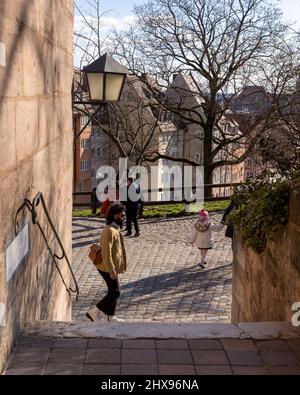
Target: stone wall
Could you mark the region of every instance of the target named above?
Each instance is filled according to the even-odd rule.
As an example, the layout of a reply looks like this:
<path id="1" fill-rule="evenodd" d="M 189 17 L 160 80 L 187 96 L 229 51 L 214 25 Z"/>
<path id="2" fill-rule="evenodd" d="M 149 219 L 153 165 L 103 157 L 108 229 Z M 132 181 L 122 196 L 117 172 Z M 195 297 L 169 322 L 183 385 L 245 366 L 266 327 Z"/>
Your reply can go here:
<path id="1" fill-rule="evenodd" d="M 263 254 L 257 254 L 251 249 L 247 248 L 237 235 L 234 242 L 233 287 L 232 322 L 246 322 L 277 321 L 290 321 L 293 314 L 291 308 L 293 304 L 300 301 L 300 182 L 298 181 L 293 185 L 290 206 L 290 218 L 289 223 L 284 232 L 277 237 L 274 241 L 268 243 L 267 248 Z"/>
<path id="2" fill-rule="evenodd" d="M 11 244 L 16 238 L 14 223 L 16 212 L 26 198 L 32 200 L 38 192 L 43 192 L 51 216 L 69 256 L 71 256 L 72 164 L 72 117 L 71 102 L 72 66 L 73 0 L 0 0 L 0 7 L 0 215 L 1 221 L 0 244 L 0 372 L 25 322 L 36 320 L 71 320 L 71 307 L 70 298 L 51 260 L 38 228 L 31 223 L 29 212 L 23 209 L 18 218 L 21 230 L 28 220 L 29 252 L 22 260 L 22 254 L 27 248 L 26 238 L 14 242 L 12 251 Z M 60 249 L 54 239 L 42 210 L 38 208 L 38 217 L 55 252 L 60 255 Z M 63 275 L 69 284 L 70 278 L 65 262 L 60 263 Z M 9 280 L 8 273 L 13 264 L 19 265 Z"/>

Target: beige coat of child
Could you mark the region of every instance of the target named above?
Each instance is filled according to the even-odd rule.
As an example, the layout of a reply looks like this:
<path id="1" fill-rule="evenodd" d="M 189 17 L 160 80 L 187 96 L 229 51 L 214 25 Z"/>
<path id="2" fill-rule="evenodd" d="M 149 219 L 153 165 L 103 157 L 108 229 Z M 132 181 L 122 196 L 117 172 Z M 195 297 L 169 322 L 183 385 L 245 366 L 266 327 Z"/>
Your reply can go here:
<path id="1" fill-rule="evenodd" d="M 203 221 L 200 219 L 198 219 L 194 226 L 194 229 L 192 235 L 192 244 L 198 248 L 201 249 L 210 249 L 213 247 L 214 241 L 213 237 L 212 232 L 218 232 L 222 229 L 224 225 L 220 223 L 221 224 L 214 224 L 209 221 Z"/>

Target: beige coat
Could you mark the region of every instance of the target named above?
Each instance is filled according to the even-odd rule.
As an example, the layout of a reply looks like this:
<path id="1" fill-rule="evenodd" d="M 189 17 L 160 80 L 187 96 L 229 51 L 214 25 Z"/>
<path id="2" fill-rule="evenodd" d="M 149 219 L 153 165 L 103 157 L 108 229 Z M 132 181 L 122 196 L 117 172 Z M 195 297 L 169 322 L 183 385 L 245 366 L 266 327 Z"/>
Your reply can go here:
<path id="1" fill-rule="evenodd" d="M 192 244 L 200 249 L 210 249 L 213 247 L 214 241 L 212 234 L 213 230 L 214 232 L 218 232 L 225 226 L 222 224 L 213 224 L 209 222 L 205 223 L 201 223 L 200 221 L 197 221 L 194 227 L 193 233 L 192 236 Z"/>
<path id="2" fill-rule="evenodd" d="M 105 227 L 102 232 L 100 241 L 102 258 L 102 262 L 97 265 L 96 268 L 102 271 L 108 273 L 115 271 L 119 274 L 126 271 L 126 253 L 123 238 L 120 232 L 120 228 L 116 225 L 112 224 Z"/>

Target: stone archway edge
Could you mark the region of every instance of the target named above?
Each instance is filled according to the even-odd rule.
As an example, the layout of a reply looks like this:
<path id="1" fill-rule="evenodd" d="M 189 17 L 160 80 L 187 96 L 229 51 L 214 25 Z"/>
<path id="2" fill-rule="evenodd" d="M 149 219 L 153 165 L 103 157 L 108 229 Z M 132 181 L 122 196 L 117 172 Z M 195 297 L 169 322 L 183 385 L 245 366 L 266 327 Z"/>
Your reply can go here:
<path id="1" fill-rule="evenodd" d="M 27 324 L 21 336 L 32 336 L 62 338 L 96 338 L 129 339 L 188 339 L 217 339 L 221 338 L 238 339 L 285 339 L 300 338 L 300 328 L 293 327 L 290 323 L 286 322 L 252 323 L 225 324 L 195 323 L 119 323 L 110 324 L 104 322 L 94 323 L 72 322 L 51 322 L 41 321 Z"/>

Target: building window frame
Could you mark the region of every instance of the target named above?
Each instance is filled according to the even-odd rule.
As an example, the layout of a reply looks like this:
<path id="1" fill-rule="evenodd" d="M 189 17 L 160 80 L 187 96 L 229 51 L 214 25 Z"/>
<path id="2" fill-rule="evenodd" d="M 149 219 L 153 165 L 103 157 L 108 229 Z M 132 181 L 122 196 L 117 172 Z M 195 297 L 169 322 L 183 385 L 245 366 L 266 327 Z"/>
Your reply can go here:
<path id="1" fill-rule="evenodd" d="M 81 163 L 81 172 L 85 172 L 90 170 L 90 161 L 88 160 L 82 160 Z"/>
<path id="2" fill-rule="evenodd" d="M 85 138 L 81 139 L 80 143 L 81 149 L 85 150 L 90 149 L 90 139 L 88 138 Z"/>

